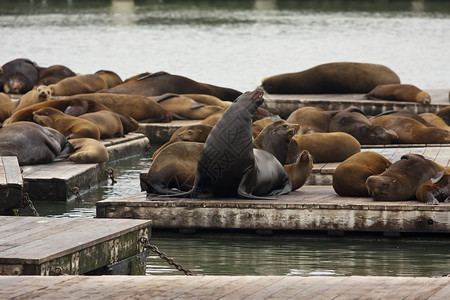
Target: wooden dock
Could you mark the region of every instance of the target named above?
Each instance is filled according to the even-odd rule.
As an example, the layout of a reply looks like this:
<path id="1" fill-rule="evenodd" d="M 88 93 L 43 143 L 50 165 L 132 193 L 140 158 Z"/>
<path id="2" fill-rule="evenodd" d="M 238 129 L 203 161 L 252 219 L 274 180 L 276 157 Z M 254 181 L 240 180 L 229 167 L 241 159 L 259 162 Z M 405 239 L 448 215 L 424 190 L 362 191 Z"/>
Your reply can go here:
<path id="1" fill-rule="evenodd" d="M 150 239 L 151 229 L 151 220 L 133 220 L 77 218 L 15 217 L 0 216 L 0 275 L 59 275 L 66 274 L 75 275 L 86 274 L 90 272 L 96 273 L 107 274 L 114 269 L 118 269 L 117 265 L 124 261 L 126 266 L 124 274 L 145 274 L 145 260 L 148 252 L 138 240 L 141 236 Z"/>
<path id="2" fill-rule="evenodd" d="M 15 156 L 0 156 L 0 213 L 4 213 L 9 210 L 19 208 L 22 206 L 23 190 L 23 182 L 17 157 Z"/>
<path id="3" fill-rule="evenodd" d="M 81 191 L 89 189 L 94 185 L 108 178 L 106 170 L 108 167 L 108 162 L 100 164 L 77 164 L 67 161 L 38 165 L 30 165 L 22 167 L 22 173 L 24 184 L 24 193 L 28 193 L 32 201 L 64 201 L 75 197 L 74 191 Z M 147 137 L 140 133 L 129 133 L 125 137 L 119 138 L 102 140 L 106 147 L 110 156 L 109 162 L 135 155 L 145 153 L 149 147 L 149 141 Z"/>
<path id="4" fill-rule="evenodd" d="M 126 276 L 54 276 L 48 277 L 26 276 L 0 276 L 0 299 L 59 299 L 63 298 L 78 299 L 209 299 L 314 299 L 322 300 L 343 299 L 390 299 L 394 300 L 399 299 L 437 300 L 448 299 L 450 292 L 450 277 L 433 278 L 417 277 L 382 277 L 372 276 L 326 277 L 322 276 L 312 277 L 282 276 Z"/>

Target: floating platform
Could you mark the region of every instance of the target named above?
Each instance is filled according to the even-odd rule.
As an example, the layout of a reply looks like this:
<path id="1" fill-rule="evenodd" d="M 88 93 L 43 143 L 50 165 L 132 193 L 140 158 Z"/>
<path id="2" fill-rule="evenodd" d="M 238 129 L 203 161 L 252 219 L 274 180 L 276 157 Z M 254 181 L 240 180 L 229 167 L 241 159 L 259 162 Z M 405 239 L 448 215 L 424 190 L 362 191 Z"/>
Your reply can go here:
<path id="1" fill-rule="evenodd" d="M 23 190 L 23 182 L 18 161 L 17 156 L 0 156 L 0 214 L 10 209 L 20 208 L 22 206 Z"/>
<path id="2" fill-rule="evenodd" d="M 28 193 L 31 201 L 65 201 L 70 198 L 75 196 L 76 192 L 88 189 L 94 185 L 108 178 L 107 170 L 108 166 L 108 162 L 100 164 L 78 164 L 68 161 L 63 161 L 46 164 L 22 166 L 22 175 L 24 183 L 24 193 Z M 101 140 L 105 145 L 110 156 L 110 162 L 127 157 L 144 153 L 148 151 L 149 147 L 149 141 L 147 137 L 140 133 L 129 133 L 125 137 L 119 138 Z"/>
<path id="3" fill-rule="evenodd" d="M 417 277 L 344 276 L 340 277 L 315 276 L 311 277 L 287 276 L 126 276 L 53 276 L 49 277 L 23 276 L 0 276 L 0 299 L 54 299 L 61 298 L 88 299 L 92 298 L 111 299 L 145 298 L 160 299 L 307 299 L 320 299 L 324 300 L 341 299 L 419 299 L 438 300 L 447 299 L 450 292 L 450 277 L 433 278 Z"/>
<path id="4" fill-rule="evenodd" d="M 379 232 L 389 235 L 397 235 L 402 232 L 421 233 L 450 233 L 450 203 L 441 203 L 437 205 L 428 205 L 414 200 L 408 201 L 378 202 L 369 197 L 342 197 L 336 194 L 331 186 L 313 186 L 309 185 L 292 192 L 287 195 L 277 196 L 275 200 L 254 200 L 235 198 L 211 198 L 203 197 L 195 199 L 185 198 L 165 198 L 154 195 L 148 195 L 144 192 L 100 201 L 96 203 L 97 218 L 119 218 L 152 219 L 154 229 L 175 229 L 193 231 L 198 230 L 215 230 L 219 229 L 230 230 L 252 230 L 269 233 L 276 230 L 299 230 L 335 232 L 355 231 L 360 232 Z"/>
<path id="5" fill-rule="evenodd" d="M 91 273 L 100 274 L 116 274 L 145 274 L 145 262 L 148 252 L 138 240 L 141 237 L 146 237 L 149 241 L 151 233 L 151 220 L 133 220 L 78 218 L 14 217 L 0 216 L 0 275 L 78 275 Z M 7 287 L 10 293 L 15 291 Z M 23 286 L 17 290 L 22 290 Z M 11 298 L 11 294 L 6 297 Z"/>

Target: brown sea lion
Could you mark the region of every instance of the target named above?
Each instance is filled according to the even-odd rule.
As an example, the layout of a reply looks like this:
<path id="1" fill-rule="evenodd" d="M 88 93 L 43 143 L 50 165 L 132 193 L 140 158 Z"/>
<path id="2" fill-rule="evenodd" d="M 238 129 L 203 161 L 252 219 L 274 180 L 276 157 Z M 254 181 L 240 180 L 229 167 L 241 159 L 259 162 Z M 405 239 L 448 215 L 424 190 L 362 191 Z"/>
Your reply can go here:
<path id="1" fill-rule="evenodd" d="M 49 85 L 53 96 L 69 96 L 78 94 L 89 93 L 94 93 L 103 89 L 106 89 L 107 87 L 105 80 L 101 77 L 97 75 L 91 74 L 85 75 L 79 75 L 66 78 L 54 84 Z"/>
<path id="2" fill-rule="evenodd" d="M 227 108 L 231 105 L 231 101 L 223 101 L 220 99 L 214 96 L 205 94 L 183 94 L 180 96 L 185 96 L 192 99 L 197 102 L 202 104 L 207 105 L 219 106 L 223 108 Z"/>
<path id="3" fill-rule="evenodd" d="M 436 127 L 444 129 L 450 131 L 450 127 L 444 120 L 434 113 L 423 113 L 419 115 L 420 117 L 430 124 Z"/>
<path id="4" fill-rule="evenodd" d="M 446 130 L 436 127 L 427 127 L 421 123 L 411 118 L 399 116 L 388 116 L 382 116 L 371 119 L 371 123 L 376 126 L 380 126 L 390 130 L 395 131 L 398 136 L 398 143 L 403 144 L 439 144 L 450 143 L 450 132 Z"/>
<path id="5" fill-rule="evenodd" d="M 43 102 L 51 99 L 51 91 L 49 87 L 42 85 L 41 85 L 37 87 L 37 88 L 30 91 L 25 94 L 21 97 L 20 98 L 16 108 L 15 111 L 17 111 L 21 109 L 37 103 Z"/>
<path id="6" fill-rule="evenodd" d="M 329 132 L 345 132 L 351 135 L 357 139 L 361 145 L 376 145 L 397 143 L 398 137 L 394 130 L 372 123 L 361 110 L 355 107 L 349 107 L 334 114 L 330 120 L 329 128 Z"/>
<path id="7" fill-rule="evenodd" d="M 68 160 L 78 164 L 99 163 L 107 162 L 109 159 L 109 154 L 104 144 L 99 141 L 95 139 L 89 138 L 75 138 L 67 141 L 73 146 L 75 152 L 68 157 Z"/>
<path id="8" fill-rule="evenodd" d="M 0 104 L 0 122 L 5 122 L 5 120 L 6 120 L 11 117 L 11 116 L 14 112 L 18 103 L 16 102 L 11 102 L 7 103 L 4 103 Z M 4 123 L 3 125 L 5 125 Z"/>
<path id="9" fill-rule="evenodd" d="M 86 100 L 101 104 L 116 113 L 129 116 L 135 120 L 141 122 L 170 122 L 172 118 L 170 112 L 148 97 L 135 95 L 109 94 L 105 93 L 93 93 L 89 94 L 81 94 L 72 96 L 65 98 L 68 100 L 75 100 L 82 101 Z M 78 115 L 72 108 L 68 108 L 66 113 L 72 115 Z"/>
<path id="10" fill-rule="evenodd" d="M 24 94 L 31 90 L 35 86 L 38 81 L 39 77 L 39 68 L 37 64 L 28 59 L 20 58 L 8 62 L 1 67 L 3 71 L 0 75 L 0 92 L 4 92 L 8 94 Z"/>
<path id="11" fill-rule="evenodd" d="M 338 165 L 334 171 L 333 176 L 333 187 L 336 193 L 341 196 L 354 197 L 368 197 L 369 195 L 366 185 L 367 178 L 373 175 L 378 175 L 385 171 L 392 163 L 382 155 L 372 151 L 362 151 L 351 156 Z"/>
<path id="12" fill-rule="evenodd" d="M 126 133 L 137 131 L 139 128 L 139 123 L 134 119 L 132 117 L 119 114 L 118 114 L 121 120 L 123 128 L 124 134 L 128 134 Z"/>
<path id="13" fill-rule="evenodd" d="M 426 158 L 421 155 L 415 154 L 408 154 L 402 156 L 400 160 L 393 163 L 387 170 L 380 174 L 367 177 L 366 184 L 370 196 L 376 201 L 394 201 L 409 200 L 414 198 L 418 187 L 422 184 L 430 179 L 443 169 L 443 167 Z"/>
<path id="14" fill-rule="evenodd" d="M 293 123 L 301 125 L 301 133 L 320 133 L 328 132 L 330 120 L 333 114 L 333 113 L 325 111 L 318 107 L 301 107 L 292 112 L 286 120 L 289 123 Z"/>
<path id="15" fill-rule="evenodd" d="M 222 109 L 218 111 L 219 112 L 214 113 L 203 120 L 200 123 L 205 125 L 214 126 L 218 121 L 226 110 L 225 108 Z"/>
<path id="16" fill-rule="evenodd" d="M 282 164 L 276 159 L 274 155 L 264 150 L 254 149 L 252 145 L 252 117 L 256 110 L 263 102 L 263 90 L 258 88 L 252 92 L 247 92 L 238 97 L 224 113 L 211 131 L 204 145 L 198 165 L 193 188 L 189 191 L 184 193 L 176 193 L 171 196 L 180 197 L 196 197 L 202 192 L 206 191 L 220 197 L 241 197 L 253 199 L 266 199 L 265 195 L 279 195 L 289 193 L 292 188 L 289 178 Z"/>
<path id="17" fill-rule="evenodd" d="M 113 88 L 102 91 L 108 93 L 133 94 L 147 96 L 159 96 L 167 93 L 182 94 L 205 94 L 212 95 L 224 101 L 234 101 L 242 93 L 236 90 L 204 83 L 200 83 L 189 78 L 177 75 L 173 75 L 165 72 L 157 72 L 146 76 L 142 76 L 135 80 L 128 82 L 126 82 Z"/>
<path id="18" fill-rule="evenodd" d="M 57 83 L 58 82 L 66 78 L 71 77 L 76 75 L 76 73 L 75 73 L 67 67 L 62 65 L 53 65 L 48 67 L 39 69 L 39 79 L 36 85 L 37 86 L 42 85 L 46 85 L 46 86 Z"/>
<path id="19" fill-rule="evenodd" d="M 17 122 L 7 127 L 3 127 L 0 131 L 0 156 L 17 156 L 19 164 L 20 165 L 44 164 L 53 162 L 56 158 L 67 156 L 72 150 L 65 137 L 59 132 L 51 128 L 45 128 L 33 122 Z"/>
<path id="20" fill-rule="evenodd" d="M 252 133 L 254 138 L 256 138 L 261 132 L 264 128 L 273 123 L 277 121 L 282 120 L 278 115 L 274 115 L 276 116 L 272 116 L 257 120 L 252 122 Z"/>
<path id="21" fill-rule="evenodd" d="M 76 138 L 92 138 L 98 140 L 100 139 L 100 132 L 98 128 L 95 124 L 90 121 L 76 117 L 70 116 L 65 114 L 59 110 L 51 107 L 45 107 L 40 109 L 33 112 L 33 118 L 35 122 L 43 126 L 54 128 L 60 132 L 69 139 Z"/>
<path id="22" fill-rule="evenodd" d="M 103 78 L 105 80 L 107 87 L 107 88 L 111 88 L 123 83 L 123 82 L 119 75 L 116 73 L 112 71 L 108 70 L 100 70 L 94 73 L 94 74 L 99 76 Z"/>
<path id="23" fill-rule="evenodd" d="M 445 106 L 447 107 L 442 108 L 436 112 L 437 117 L 438 116 L 446 122 L 446 124 L 450 126 L 450 106 Z"/>
<path id="24" fill-rule="evenodd" d="M 170 112 L 175 116 L 180 119 L 185 119 L 202 120 L 215 113 L 224 109 L 220 106 L 206 105 L 199 103 L 188 97 L 180 95 L 172 94 L 164 94 L 157 97 L 152 97 L 153 100 L 159 104 L 165 109 Z"/>
<path id="25" fill-rule="evenodd" d="M 0 104 L 9 103 L 11 102 L 11 98 L 6 94 L 2 92 L 0 92 Z"/>
<path id="26" fill-rule="evenodd" d="M 159 147 L 153 154 L 152 158 L 154 159 L 165 147 L 176 142 L 197 142 L 204 143 L 207 137 L 212 129 L 212 126 L 208 125 L 200 124 L 191 125 L 183 126 L 177 129 L 171 136 L 168 142 Z"/>
<path id="27" fill-rule="evenodd" d="M 123 83 L 127 83 L 137 81 L 141 78 L 144 78 L 152 74 L 153 73 L 147 72 L 142 72 L 144 73 L 140 73 L 136 75 L 134 75 L 125 79 L 123 82 Z"/>
<path id="28" fill-rule="evenodd" d="M 282 74 L 269 77 L 262 80 L 262 86 L 267 93 L 274 94 L 330 94 L 353 93 L 368 93 L 378 85 L 387 84 L 396 84 L 400 83 L 399 77 L 390 69 L 385 66 L 377 64 L 349 62 L 335 62 L 333 63 L 322 64 L 300 72 Z"/>
<path id="29" fill-rule="evenodd" d="M 382 85 L 378 85 L 365 96 L 369 99 L 378 99 L 400 101 L 415 102 L 425 104 L 430 104 L 431 100 L 431 96 L 426 92 L 413 85 L 409 84 L 386 84 Z"/>
<path id="30" fill-rule="evenodd" d="M 124 136 L 124 132 L 123 128 L 122 121 L 119 115 L 111 111 L 105 110 L 94 112 L 84 114 L 77 117 L 83 119 L 90 121 L 96 125 L 100 131 L 100 138 L 106 138 L 119 137 Z"/>
<path id="31" fill-rule="evenodd" d="M 420 185 L 416 191 L 416 196 L 417 200 L 429 205 L 437 205 L 441 202 L 450 203 L 450 171 L 441 171 L 431 178 L 431 179 Z"/>
<path id="32" fill-rule="evenodd" d="M 410 110 L 406 110 L 404 109 L 402 110 L 389 110 L 381 113 L 375 116 L 370 118 L 369 120 L 373 119 L 377 117 L 386 115 L 397 116 L 408 117 L 413 119 L 419 122 L 428 127 L 436 127 L 430 123 L 422 117 L 417 114 L 416 112 Z"/>
<path id="33" fill-rule="evenodd" d="M 291 164 L 285 164 L 284 167 L 286 171 L 291 182 L 293 191 L 298 189 L 304 185 L 308 179 L 312 171 L 313 167 L 313 158 L 307 150 L 303 150 L 297 157 L 295 162 Z"/>
<path id="34" fill-rule="evenodd" d="M 343 132 L 335 132 L 333 133 L 316 133 L 296 135 L 292 138 L 297 144 L 299 152 L 306 150 L 310 153 L 316 163 L 323 162 L 340 162 L 361 151 L 360 143 L 351 135 Z"/>

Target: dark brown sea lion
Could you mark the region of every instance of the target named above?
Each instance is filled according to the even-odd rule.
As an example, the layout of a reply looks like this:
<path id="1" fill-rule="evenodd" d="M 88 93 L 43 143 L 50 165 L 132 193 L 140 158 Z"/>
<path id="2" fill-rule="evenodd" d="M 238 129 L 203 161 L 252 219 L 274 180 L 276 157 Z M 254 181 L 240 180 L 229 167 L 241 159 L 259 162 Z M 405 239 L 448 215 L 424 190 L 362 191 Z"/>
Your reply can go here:
<path id="1" fill-rule="evenodd" d="M 6 94 L 2 92 L 0 92 L 0 104 L 9 103 L 11 102 L 11 98 Z"/>
<path id="2" fill-rule="evenodd" d="M 134 75 L 125 79 L 123 82 L 123 83 L 127 83 L 136 81 L 140 79 L 141 78 L 147 77 L 148 76 L 152 74 L 151 72 L 142 72 L 144 73 L 140 73 L 136 75 Z"/>
<path id="3" fill-rule="evenodd" d="M 292 112 L 286 120 L 289 123 L 293 123 L 301 125 L 301 133 L 321 133 L 328 132 L 329 128 L 330 120 L 333 114 L 333 113 L 325 111 L 318 107 L 301 107 Z"/>
<path id="4" fill-rule="evenodd" d="M 200 83 L 191 79 L 178 75 L 174 75 L 164 72 L 159 72 L 140 77 L 138 79 L 127 82 L 110 89 L 102 91 L 107 93 L 134 94 L 146 96 L 159 96 L 167 93 L 182 94 L 205 94 L 212 95 L 224 101 L 234 101 L 242 93 L 238 91 L 230 88 L 221 87 L 204 83 Z"/>
<path id="5" fill-rule="evenodd" d="M 450 126 L 440 117 L 434 113 L 423 113 L 419 115 L 420 117 L 430 124 L 436 127 L 444 129 L 450 131 Z"/>
<path id="6" fill-rule="evenodd" d="M 20 165 L 44 164 L 53 162 L 58 157 L 65 156 L 69 154 L 71 150 L 66 138 L 59 132 L 51 128 L 45 128 L 33 122 L 17 122 L 7 127 L 2 128 L 0 131 L 0 156 L 17 156 Z"/>
<path id="7" fill-rule="evenodd" d="M 107 88 L 111 88 L 123 83 L 123 82 L 119 75 L 116 73 L 112 71 L 108 70 L 100 70 L 94 73 L 94 74 L 99 76 L 103 78 L 105 81 L 107 85 Z"/>
<path id="8" fill-rule="evenodd" d="M 438 116 L 446 122 L 446 124 L 450 126 L 450 106 L 445 106 L 447 107 L 442 108 L 436 112 L 437 117 Z"/>
<path id="9" fill-rule="evenodd" d="M 97 75 L 91 74 L 85 75 L 79 75 L 66 78 L 54 84 L 49 85 L 53 96 L 69 96 L 78 94 L 89 93 L 94 93 L 103 89 L 106 89 L 107 87 L 105 80 L 101 77 Z"/>
<path id="10" fill-rule="evenodd" d="M 336 113 L 330 120 L 329 128 L 329 132 L 345 132 L 351 135 L 357 139 L 361 145 L 375 145 L 396 143 L 398 139 L 397 133 L 393 130 L 371 122 L 361 110 L 355 107 L 350 107 Z"/>
<path id="11" fill-rule="evenodd" d="M 204 143 L 209 134 L 213 127 L 209 125 L 200 124 L 191 125 L 183 126 L 177 129 L 171 136 L 168 142 L 167 142 L 157 149 L 153 154 L 152 158 L 154 159 L 164 148 L 173 143 L 178 142 L 197 142 Z"/>
<path id="12" fill-rule="evenodd" d="M 296 135 L 292 138 L 297 144 L 299 152 L 306 150 L 310 153 L 316 163 L 323 162 L 340 162 L 361 151 L 360 143 L 351 135 L 343 132 L 335 132 L 333 133 L 316 133 Z"/>
<path id="13" fill-rule="evenodd" d="M 237 98 L 225 112 L 211 131 L 204 145 L 198 165 L 193 188 L 189 192 L 173 194 L 177 197 L 197 197 L 202 191 L 211 192 L 214 196 L 237 197 L 235 196 L 254 199 L 263 199 L 267 195 L 277 195 L 289 193 L 292 188 L 289 178 L 283 166 L 272 154 L 266 151 L 252 148 L 252 117 L 257 108 L 263 103 L 263 90 L 258 88 L 252 92 L 247 92 Z"/>
<path id="14" fill-rule="evenodd" d="M 3 72 L 0 75 L 0 92 L 4 92 L 8 94 L 24 94 L 29 91 L 35 86 L 38 81 L 39 77 L 39 68 L 37 64 L 28 59 L 19 58 L 6 63 L 2 67 Z"/>
<path id="15" fill-rule="evenodd" d="M 376 126 L 380 126 L 390 130 L 395 131 L 398 136 L 398 143 L 405 144 L 439 144 L 450 143 L 450 132 L 446 130 L 436 127 L 427 127 L 421 123 L 411 118 L 399 116 L 388 116 L 382 116 L 371 119 L 371 123 Z"/>
<path id="16" fill-rule="evenodd" d="M 362 151 L 351 156 L 338 165 L 334 171 L 333 176 L 333 187 L 336 193 L 341 196 L 356 197 L 368 197 L 369 195 L 366 185 L 367 178 L 373 175 L 378 175 L 385 171 L 392 163 L 382 155 L 372 151 Z"/>
<path id="17" fill-rule="evenodd" d="M 103 143 L 97 140 L 90 138 L 74 138 L 67 141 L 73 146 L 75 152 L 68 157 L 68 160 L 72 161 L 78 164 L 99 163 L 107 162 L 109 159 L 109 155 L 107 150 Z"/>
<path id="18" fill-rule="evenodd" d="M 120 137 L 124 135 L 123 125 L 121 119 L 119 115 L 111 111 L 105 110 L 100 111 L 88 113 L 78 116 L 78 118 L 84 119 L 89 121 L 95 124 L 100 131 L 100 138 L 105 138 Z"/>
<path id="19" fill-rule="evenodd" d="M 425 158 L 421 155 L 415 154 L 408 154 L 402 156 L 400 160 L 393 163 L 387 170 L 380 174 L 367 177 L 366 184 L 370 196 L 376 201 L 394 201 L 409 200 L 414 198 L 418 187 L 425 182 L 429 180 L 439 172 L 443 170 L 443 167 Z"/>
<path id="20" fill-rule="evenodd" d="M 40 85 L 44 85 L 48 86 L 49 85 L 54 84 L 66 78 L 71 77 L 76 75 L 76 73 L 75 73 L 67 67 L 62 65 L 54 65 L 44 68 L 40 68 L 39 73 L 39 79 L 36 85 L 38 86 Z"/>
<path id="21" fill-rule="evenodd" d="M 74 138 L 92 138 L 98 140 L 100 139 L 100 132 L 98 128 L 95 124 L 90 121 L 76 117 L 70 116 L 65 114 L 59 110 L 51 107 L 45 107 L 40 109 L 33 112 L 33 118 L 35 122 L 41 125 L 53 128 L 57 130 L 69 139 Z"/>
<path id="22" fill-rule="evenodd" d="M 163 107 L 163 108 L 172 113 L 172 115 L 180 119 L 184 119 L 203 120 L 209 116 L 223 109 L 224 108 L 220 106 L 206 105 L 202 104 L 195 101 L 191 98 L 185 96 L 174 94 L 166 94 L 156 97 L 152 97 L 152 99 Z"/>
<path id="23" fill-rule="evenodd" d="M 30 91 L 25 94 L 21 97 L 20 98 L 16 108 L 15 111 L 17 111 L 21 109 L 37 103 L 43 102 L 51 99 L 51 91 L 49 87 L 42 85 L 41 85 L 37 87 L 37 88 Z"/>
<path id="24" fill-rule="evenodd" d="M 365 96 L 369 99 L 378 99 L 400 101 L 415 102 L 425 104 L 430 104 L 431 100 L 431 96 L 426 92 L 413 85 L 407 84 L 386 84 L 382 85 L 378 85 Z"/>
<path id="25" fill-rule="evenodd" d="M 136 95 L 108 94 L 106 93 L 92 93 L 90 94 L 81 94 L 68 97 L 65 99 L 70 100 L 84 101 L 88 100 L 109 108 L 109 110 L 119 114 L 129 116 L 140 122 L 170 122 L 172 118 L 170 112 L 165 109 L 160 105 L 148 97 Z M 73 108 L 68 108 L 65 112 L 71 115 L 81 115 L 73 110 Z"/>
<path id="26" fill-rule="evenodd" d="M 416 196 L 417 200 L 429 205 L 437 205 L 441 202 L 450 203 L 450 171 L 440 171 L 432 178 L 421 185 L 419 187 L 416 191 Z"/>
<path id="27" fill-rule="evenodd" d="M 377 86 L 384 84 L 395 84 L 400 83 L 399 77 L 390 69 L 382 65 L 376 64 L 349 62 L 335 62 L 319 65 L 314 67 L 300 72 L 282 74 L 269 77 L 262 80 L 262 86 L 268 93 L 275 94 L 330 94 L 353 93 L 367 93 Z"/>

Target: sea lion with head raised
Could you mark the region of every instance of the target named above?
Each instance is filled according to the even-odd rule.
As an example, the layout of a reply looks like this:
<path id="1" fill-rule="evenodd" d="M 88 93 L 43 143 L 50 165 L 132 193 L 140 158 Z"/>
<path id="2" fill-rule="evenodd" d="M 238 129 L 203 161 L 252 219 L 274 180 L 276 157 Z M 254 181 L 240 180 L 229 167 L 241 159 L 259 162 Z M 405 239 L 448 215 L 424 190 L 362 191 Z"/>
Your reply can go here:
<path id="1" fill-rule="evenodd" d="M 450 202 L 450 170 L 444 171 L 439 172 L 429 180 L 422 184 L 416 191 L 416 196 L 417 200 L 429 205 L 437 205 L 441 202 Z"/>
<path id="2" fill-rule="evenodd" d="M 369 176 L 366 181 L 366 185 L 370 196 L 376 201 L 394 201 L 409 200 L 414 198 L 418 187 L 425 182 L 429 180 L 445 168 L 428 159 L 418 154 L 407 154 L 402 156 L 400 160 L 395 162 L 385 171 L 378 175 Z"/>
<path id="3" fill-rule="evenodd" d="M 341 196 L 354 197 L 368 197 L 369 195 L 366 185 L 367 178 L 373 175 L 378 175 L 385 171 L 392 163 L 382 155 L 372 151 L 362 151 L 351 156 L 338 165 L 334 171 L 333 176 L 333 187 L 336 193 Z"/>
<path id="4" fill-rule="evenodd" d="M 335 62 L 333 63 L 322 64 L 300 72 L 281 74 L 269 77 L 262 80 L 262 86 L 264 90 L 271 94 L 331 94 L 354 93 L 368 93 L 374 88 L 379 85 L 386 84 L 400 83 L 399 77 L 390 69 L 385 66 L 377 64 L 349 62 Z"/>
<path id="5" fill-rule="evenodd" d="M 378 85 L 366 95 L 367 98 L 377 100 L 377 99 L 398 101 L 409 102 L 414 102 L 424 104 L 430 104 L 431 100 L 431 96 L 426 92 L 413 85 L 409 84 L 386 84 L 382 85 Z"/>
<path id="6" fill-rule="evenodd" d="M 30 91 L 23 95 L 19 100 L 17 106 L 15 110 L 16 111 L 34 104 L 39 103 L 50 100 L 51 98 L 51 89 L 44 85 L 41 85 L 37 87 L 37 88 Z"/>
<path id="7" fill-rule="evenodd" d="M 258 88 L 252 92 L 247 92 L 238 97 L 233 103 L 223 114 L 208 136 L 203 148 L 198 165 L 193 188 L 189 192 L 175 194 L 174 197 L 196 197 L 202 192 L 206 191 L 211 193 L 215 196 L 230 197 L 239 197 L 255 199 L 263 199 L 267 195 L 279 195 L 289 193 L 292 188 L 289 178 L 284 168 L 274 155 L 266 151 L 252 148 L 252 117 L 256 110 L 263 102 L 263 90 Z"/>

